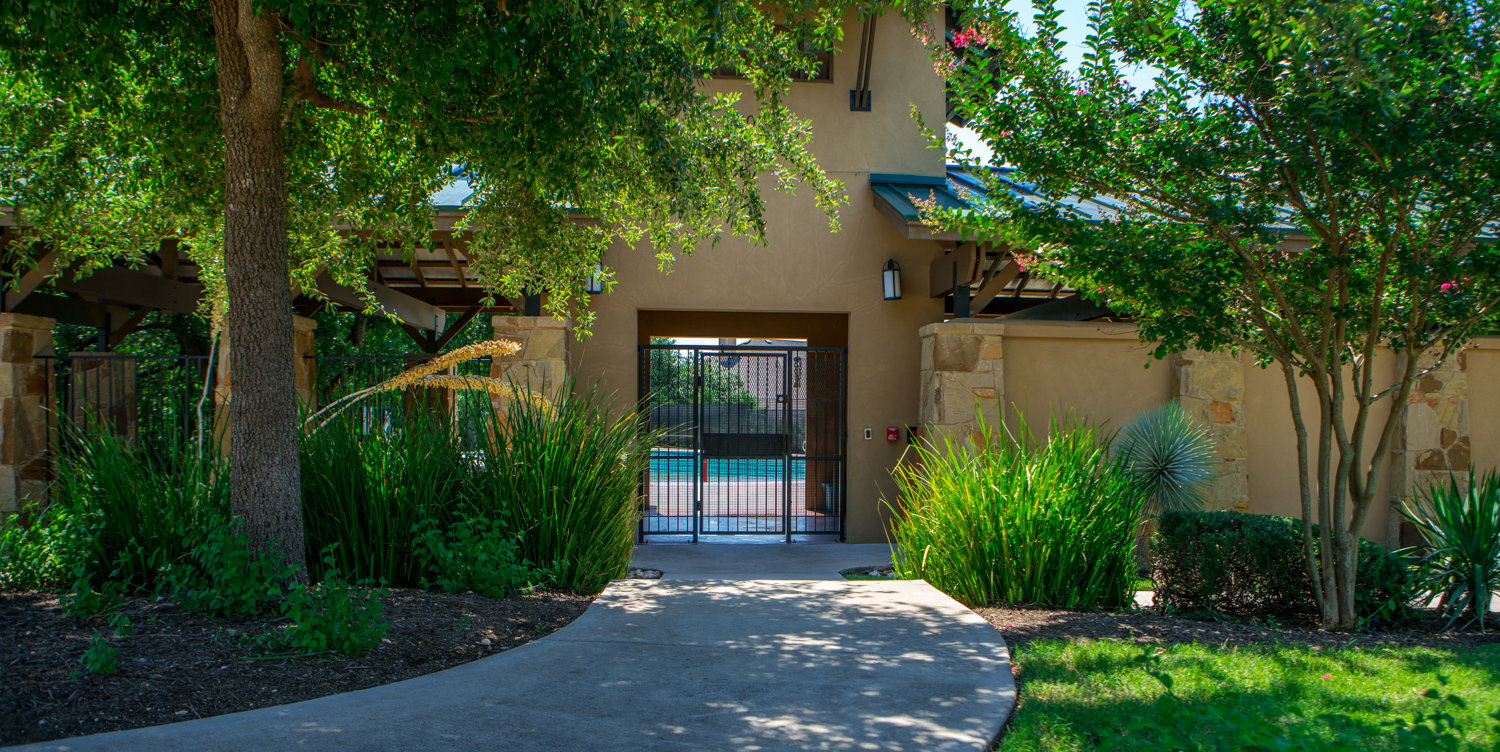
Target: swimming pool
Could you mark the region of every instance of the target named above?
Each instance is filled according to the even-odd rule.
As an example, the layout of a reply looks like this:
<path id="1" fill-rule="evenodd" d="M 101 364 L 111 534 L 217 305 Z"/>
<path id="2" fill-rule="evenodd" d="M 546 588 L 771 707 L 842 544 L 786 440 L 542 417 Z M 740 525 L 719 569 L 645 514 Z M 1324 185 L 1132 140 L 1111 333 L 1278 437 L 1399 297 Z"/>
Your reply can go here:
<path id="1" fill-rule="evenodd" d="M 783 460 L 779 458 L 759 458 L 755 459 L 708 459 L 708 482 L 743 481 L 778 481 L 784 478 Z M 694 453 L 653 453 L 650 463 L 651 476 L 654 481 L 691 481 L 700 470 L 699 460 Z M 804 480 L 806 460 L 793 458 L 790 463 L 791 480 L 798 481 Z"/>

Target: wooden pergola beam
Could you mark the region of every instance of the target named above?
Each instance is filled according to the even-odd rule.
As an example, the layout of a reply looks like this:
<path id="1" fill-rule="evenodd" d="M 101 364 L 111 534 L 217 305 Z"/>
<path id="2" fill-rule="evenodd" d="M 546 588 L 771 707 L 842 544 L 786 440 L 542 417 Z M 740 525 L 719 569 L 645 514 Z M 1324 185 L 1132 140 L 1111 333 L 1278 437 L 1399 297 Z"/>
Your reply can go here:
<path id="1" fill-rule="evenodd" d="M 379 308 L 387 315 L 392 315 L 402 323 L 424 331 L 441 332 L 445 326 L 446 313 L 442 308 L 381 284 L 372 282 L 367 285 Z M 354 289 L 338 284 L 326 271 L 317 275 L 317 287 L 319 292 L 341 305 L 359 310 L 366 309 L 366 302 Z"/>
<path id="2" fill-rule="evenodd" d="M 14 311 L 18 305 L 36 290 L 53 272 L 57 255 L 57 250 L 49 248 L 38 258 L 35 266 L 28 270 L 20 276 L 10 290 L 5 291 L 3 305 L 5 311 Z"/>
<path id="3" fill-rule="evenodd" d="M 169 279 L 137 270 L 112 267 L 97 270 L 85 277 L 74 277 L 71 273 L 57 280 L 55 286 L 61 290 L 99 297 L 108 301 L 171 311 L 175 313 L 193 313 L 197 311 L 202 292 L 202 285 Z"/>

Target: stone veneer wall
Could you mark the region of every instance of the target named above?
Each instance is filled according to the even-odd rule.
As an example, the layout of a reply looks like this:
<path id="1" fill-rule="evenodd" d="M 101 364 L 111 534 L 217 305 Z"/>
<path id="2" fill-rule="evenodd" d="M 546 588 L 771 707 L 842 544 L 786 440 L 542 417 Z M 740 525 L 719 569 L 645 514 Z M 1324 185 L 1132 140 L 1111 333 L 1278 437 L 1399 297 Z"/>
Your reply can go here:
<path id="1" fill-rule="evenodd" d="M 1247 363 L 1241 358 L 1228 353 L 1191 350 L 1175 355 L 1172 359 L 1175 382 L 1175 399 L 1185 412 L 1206 426 L 1220 461 L 1216 480 L 1208 495 L 1208 509 L 1248 511 L 1250 507 L 1249 492 L 1249 455 L 1245 408 L 1245 370 Z"/>
<path id="2" fill-rule="evenodd" d="M 919 418 L 928 439 L 940 445 L 945 438 L 957 441 L 968 439 L 978 431 L 980 415 L 991 429 L 1000 430 L 1004 400 L 1004 324 L 986 322 L 951 321 L 924 326 L 921 330 L 921 366 Z"/>
<path id="3" fill-rule="evenodd" d="M 45 411 L 49 389 L 46 362 L 36 356 L 51 356 L 54 352 L 52 332 L 55 319 L 11 313 L 0 313 L 0 514 L 17 511 L 23 498 L 41 502 L 46 497 L 50 466 L 48 457 L 49 425 Z"/>
<path id="4" fill-rule="evenodd" d="M 567 382 L 567 343 L 572 331 L 570 323 L 548 316 L 495 316 L 492 320 L 495 339 L 515 340 L 521 344 L 521 351 L 503 358 L 493 358 L 491 364 L 491 377 L 511 380 L 518 388 L 526 388 L 550 401 L 555 399 Z M 506 398 L 496 398 L 496 407 L 503 411 Z"/>
<path id="5" fill-rule="evenodd" d="M 1392 452 L 1391 489 L 1393 501 L 1411 499 L 1432 483 L 1446 481 L 1451 473 L 1466 474 L 1471 462 L 1470 398 L 1466 351 L 1461 351 L 1437 368 L 1419 378 L 1413 387 Z M 1388 522 L 1388 537 L 1394 540 L 1402 539 L 1400 515 L 1392 515 Z M 1437 358 L 1429 353 L 1419 364 L 1421 371 L 1431 368 Z"/>

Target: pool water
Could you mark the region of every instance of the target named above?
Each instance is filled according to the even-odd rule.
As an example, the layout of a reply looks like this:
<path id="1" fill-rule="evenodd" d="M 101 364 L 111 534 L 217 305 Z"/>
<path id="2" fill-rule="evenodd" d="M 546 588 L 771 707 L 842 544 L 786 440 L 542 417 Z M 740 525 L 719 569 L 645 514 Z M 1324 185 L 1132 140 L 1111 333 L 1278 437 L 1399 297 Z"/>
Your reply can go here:
<path id="1" fill-rule="evenodd" d="M 778 481 L 783 479 L 783 461 L 779 458 L 759 459 L 709 459 L 708 464 L 708 482 L 739 481 Z M 656 456 L 649 460 L 652 480 L 692 480 L 699 471 L 699 460 L 691 455 Z M 792 481 L 802 481 L 805 477 L 805 460 L 792 459 L 790 473 Z"/>

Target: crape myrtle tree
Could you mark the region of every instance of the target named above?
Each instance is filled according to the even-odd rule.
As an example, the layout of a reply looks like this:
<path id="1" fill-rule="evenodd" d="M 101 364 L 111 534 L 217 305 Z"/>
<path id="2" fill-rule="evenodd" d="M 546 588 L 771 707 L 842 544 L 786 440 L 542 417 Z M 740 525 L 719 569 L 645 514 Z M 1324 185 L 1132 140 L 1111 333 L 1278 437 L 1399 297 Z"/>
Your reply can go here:
<path id="1" fill-rule="evenodd" d="M 793 76 L 814 70 L 813 49 L 837 44 L 840 19 L 867 3 L 729 0 L 432 0 L 360 3 L 319 0 L 0 0 L 0 202 L 16 207 L 29 240 L 44 239 L 60 251 L 58 267 L 81 271 L 149 253 L 162 238 L 181 238 L 226 314 L 235 386 L 230 415 L 233 508 L 254 543 L 303 563 L 290 301 L 324 270 L 345 284 L 359 285 L 377 241 L 424 248 L 432 226 L 428 196 L 457 177 L 470 185 L 471 270 L 496 294 L 546 289 L 554 314 L 579 307 L 582 277 L 610 242 L 648 241 L 664 259 L 724 232 L 762 237 L 761 178 L 782 189 L 804 184 L 833 218 L 841 187 L 820 172 L 807 148 L 811 126 L 784 108 L 781 95 Z M 744 100 L 707 94 L 700 78 L 727 67 L 750 80 L 752 95 Z M 921 2 L 901 6 L 914 21 L 923 13 Z"/>
<path id="2" fill-rule="evenodd" d="M 1496 322 L 1500 257 L 1491 236 L 1500 217 L 1500 7 L 1494 0 L 1193 0 L 1103 0 L 1091 4 L 1084 54 L 1076 66 L 1066 59 L 1058 9 L 1044 0 L 1030 19 L 996 5 L 971 9 L 948 47 L 948 79 L 960 113 L 994 151 L 991 165 L 1011 167 L 1032 195 L 999 192 L 979 213 L 941 218 L 952 226 L 1035 251 L 1045 273 L 1137 319 L 1142 340 L 1156 343 L 1156 357 L 1187 348 L 1245 350 L 1285 377 L 1295 428 L 1306 566 L 1325 628 L 1353 629 L 1357 546 L 1415 380 Z M 1066 196 L 1094 198 L 1118 208 L 1097 222 L 1070 210 Z"/>

